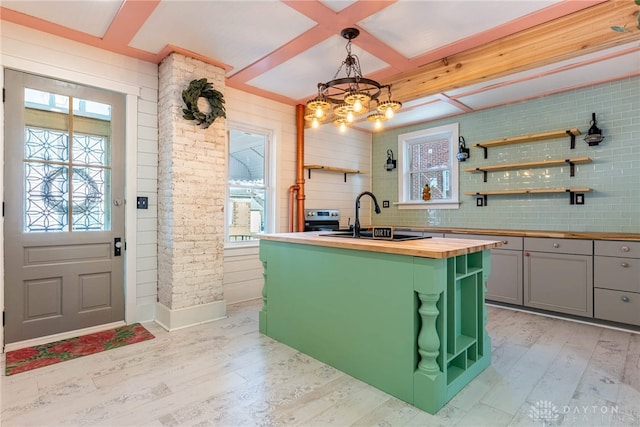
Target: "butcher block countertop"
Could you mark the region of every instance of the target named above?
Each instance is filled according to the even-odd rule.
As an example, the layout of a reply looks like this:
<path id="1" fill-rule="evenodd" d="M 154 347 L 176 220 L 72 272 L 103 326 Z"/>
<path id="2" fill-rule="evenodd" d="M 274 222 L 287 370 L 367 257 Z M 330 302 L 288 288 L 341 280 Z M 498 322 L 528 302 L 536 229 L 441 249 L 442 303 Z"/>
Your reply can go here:
<path id="1" fill-rule="evenodd" d="M 473 228 L 456 228 L 424 227 L 402 226 L 397 226 L 393 228 L 398 232 L 407 231 L 414 231 L 440 233 L 476 234 L 485 235 L 495 235 L 519 237 L 559 238 L 570 239 L 612 240 L 619 240 L 640 241 L 640 233 L 599 232 L 560 231 L 528 230 L 481 229 Z"/>
<path id="2" fill-rule="evenodd" d="M 442 259 L 490 249 L 502 246 L 500 241 L 445 238 L 429 238 L 401 241 L 396 241 L 320 236 L 328 232 L 297 232 L 295 233 L 282 233 L 262 235 L 260 239 L 292 243 L 339 248 L 375 252 L 430 258 Z"/>

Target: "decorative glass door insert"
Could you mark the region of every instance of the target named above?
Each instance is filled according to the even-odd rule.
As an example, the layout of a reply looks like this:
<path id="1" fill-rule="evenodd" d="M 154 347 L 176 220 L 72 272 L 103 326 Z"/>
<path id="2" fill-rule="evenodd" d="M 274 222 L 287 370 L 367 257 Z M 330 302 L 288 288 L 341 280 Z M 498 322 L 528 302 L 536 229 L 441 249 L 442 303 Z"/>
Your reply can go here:
<path id="1" fill-rule="evenodd" d="M 47 92 L 29 88 L 24 88 L 25 107 L 24 200 L 24 232 L 105 231 L 110 230 L 111 171 L 110 138 L 111 105 Z"/>

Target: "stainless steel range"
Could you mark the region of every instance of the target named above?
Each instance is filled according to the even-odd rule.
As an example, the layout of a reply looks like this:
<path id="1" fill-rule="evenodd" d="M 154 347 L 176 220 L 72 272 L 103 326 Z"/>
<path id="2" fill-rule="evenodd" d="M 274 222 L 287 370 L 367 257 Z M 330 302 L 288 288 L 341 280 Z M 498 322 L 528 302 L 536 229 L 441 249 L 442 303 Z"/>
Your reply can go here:
<path id="1" fill-rule="evenodd" d="M 340 218 L 340 211 L 335 209 L 305 209 L 305 224 L 304 231 L 330 231 L 339 230 L 340 226 L 339 224 Z"/>

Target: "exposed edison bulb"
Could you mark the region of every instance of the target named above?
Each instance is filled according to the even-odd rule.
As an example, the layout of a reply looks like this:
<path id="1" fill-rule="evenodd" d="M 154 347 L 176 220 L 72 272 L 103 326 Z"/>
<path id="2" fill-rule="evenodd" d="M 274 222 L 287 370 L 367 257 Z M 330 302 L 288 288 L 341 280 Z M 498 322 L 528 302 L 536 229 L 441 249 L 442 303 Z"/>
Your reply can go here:
<path id="1" fill-rule="evenodd" d="M 346 118 L 347 118 L 347 120 L 350 124 L 353 121 L 354 117 L 354 115 L 352 111 L 349 111 Z"/>
<path id="2" fill-rule="evenodd" d="M 354 111 L 357 113 L 363 110 L 361 109 L 363 108 L 361 100 L 357 98 L 354 103 L 353 106 Z"/>
<path id="3" fill-rule="evenodd" d="M 346 125 L 343 121 L 340 125 L 340 128 L 339 128 L 341 132 L 345 132 L 347 127 L 346 126 Z"/>
<path id="4" fill-rule="evenodd" d="M 318 128 L 319 126 L 319 122 L 317 117 L 314 117 L 312 121 L 312 128 Z"/>
<path id="5" fill-rule="evenodd" d="M 376 120 L 374 124 L 374 128 L 377 130 L 381 129 L 382 127 L 382 122 L 380 120 Z"/>
<path id="6" fill-rule="evenodd" d="M 315 116 L 318 118 L 322 118 L 324 114 L 323 109 L 320 107 L 318 107 L 315 112 Z"/>
<path id="7" fill-rule="evenodd" d="M 394 113 L 393 109 L 389 107 L 389 108 L 386 109 L 385 114 L 386 118 L 389 119 L 393 118 L 394 114 Z"/>

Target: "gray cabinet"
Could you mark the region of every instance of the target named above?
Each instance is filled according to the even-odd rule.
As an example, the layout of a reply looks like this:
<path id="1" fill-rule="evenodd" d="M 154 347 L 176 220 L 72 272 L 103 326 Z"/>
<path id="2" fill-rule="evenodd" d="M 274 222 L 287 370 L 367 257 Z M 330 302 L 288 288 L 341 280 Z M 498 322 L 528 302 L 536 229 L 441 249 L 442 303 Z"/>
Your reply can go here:
<path id="1" fill-rule="evenodd" d="M 640 325 L 640 242 L 612 241 L 596 241 L 594 248 L 594 317 L 600 319 L 631 324 Z"/>
<path id="2" fill-rule="evenodd" d="M 487 290 L 485 297 L 486 300 L 522 305 L 523 301 L 522 295 L 523 283 L 522 265 L 523 255 L 522 251 L 523 247 L 523 238 L 519 237 L 492 235 L 458 234 L 446 234 L 445 237 L 454 238 L 461 238 L 483 240 L 497 240 L 502 242 L 502 247 L 491 250 L 491 271 L 486 284 Z"/>
<path id="3" fill-rule="evenodd" d="M 593 240 L 541 238 L 530 238 L 524 237 L 524 291 L 523 300 L 525 306 L 586 317 L 593 317 Z"/>

